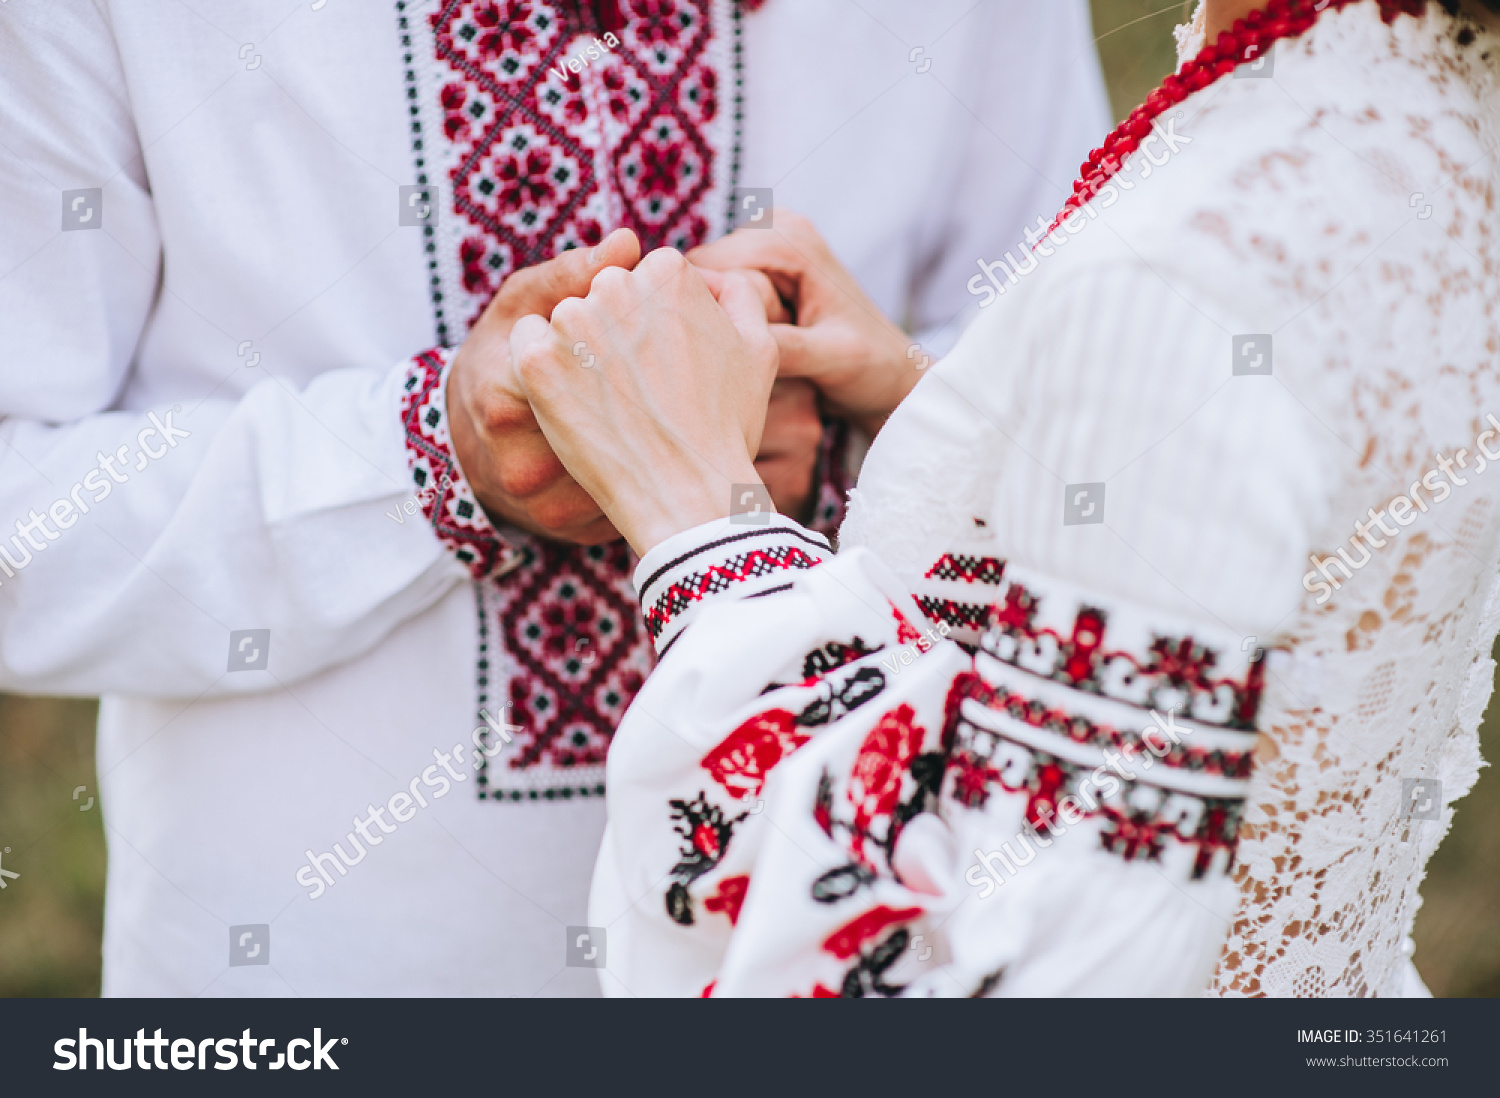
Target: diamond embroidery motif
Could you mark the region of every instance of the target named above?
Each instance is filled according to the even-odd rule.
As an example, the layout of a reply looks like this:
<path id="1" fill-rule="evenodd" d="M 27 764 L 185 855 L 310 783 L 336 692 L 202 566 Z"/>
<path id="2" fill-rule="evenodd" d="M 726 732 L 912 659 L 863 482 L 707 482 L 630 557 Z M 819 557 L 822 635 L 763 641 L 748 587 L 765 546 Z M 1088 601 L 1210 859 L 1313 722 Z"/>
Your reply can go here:
<path id="1" fill-rule="evenodd" d="M 505 576 L 484 580 L 487 632 L 499 638 L 507 678 L 508 722 L 522 727 L 513 744 L 485 764 L 481 778 L 488 797 L 516 799 L 567 788 L 594 789 L 603 779 L 604 758 L 614 729 L 654 664 L 654 653 L 637 610 L 630 578 L 636 560 L 623 543 L 585 548 L 556 544 L 513 534 L 506 539 L 523 550 L 526 562 Z M 549 774 L 557 781 L 538 781 Z"/>
<path id="2" fill-rule="evenodd" d="M 458 343 L 509 274 L 578 246 L 592 246 L 618 225 L 635 229 L 646 250 L 666 245 L 687 249 L 726 232 L 736 159 L 739 13 L 759 3 L 700 0 L 397 0 L 417 185 L 436 186 L 448 209 L 423 231 L 439 345 Z M 512 801 L 602 794 L 603 765 L 611 734 L 655 661 L 630 580 L 635 560 L 623 544 L 583 549 L 493 529 L 473 500 L 450 449 L 437 380 L 446 358 L 434 351 L 417 359 L 402 409 L 416 488 L 436 490 L 422 505 L 435 530 L 476 577 L 479 606 L 478 704 L 522 731 L 481 767 L 477 781 L 484 799 Z M 836 527 L 846 491 L 842 428 L 829 427 L 822 454 L 818 524 Z M 610 33 L 618 43 L 574 74 L 566 64 Z M 678 613 L 702 595 L 677 596 Z"/>
<path id="3" fill-rule="evenodd" d="M 507 275 L 572 247 L 591 246 L 616 226 L 632 227 L 647 249 L 667 245 L 685 249 L 707 241 L 725 227 L 735 136 L 731 114 L 720 102 L 720 89 L 734 86 L 732 38 L 737 14 L 729 0 L 612 0 L 602 3 L 531 0 L 433 0 L 405 6 L 411 41 L 419 167 L 450 194 L 453 216 L 436 228 L 437 301 L 444 327 L 470 326 Z M 574 73 L 569 61 L 588 63 Z"/>
<path id="4" fill-rule="evenodd" d="M 508 275 L 572 248 L 596 244 L 614 227 L 632 227 L 647 250 L 665 245 L 688 249 L 726 231 L 735 154 L 734 108 L 719 97 L 738 88 L 738 10 L 731 0 L 404 0 L 398 3 L 417 184 L 436 185 L 449 208 L 424 234 L 439 344 L 458 343 Z M 591 548 L 551 544 L 508 531 L 499 537 L 465 499 L 452 506 L 444 495 L 437 527 L 481 576 L 480 705 L 506 709 L 506 722 L 523 730 L 479 771 L 482 797 L 506 800 L 602 793 L 604 756 L 613 730 L 655 660 L 630 581 L 634 561 L 624 544 Z M 417 471 L 434 482 L 455 467 L 435 420 L 414 442 L 408 421 L 408 444 L 420 450 Z M 575 73 L 567 66 L 592 46 L 600 53 Z M 408 406 L 436 393 L 430 378 Z"/>

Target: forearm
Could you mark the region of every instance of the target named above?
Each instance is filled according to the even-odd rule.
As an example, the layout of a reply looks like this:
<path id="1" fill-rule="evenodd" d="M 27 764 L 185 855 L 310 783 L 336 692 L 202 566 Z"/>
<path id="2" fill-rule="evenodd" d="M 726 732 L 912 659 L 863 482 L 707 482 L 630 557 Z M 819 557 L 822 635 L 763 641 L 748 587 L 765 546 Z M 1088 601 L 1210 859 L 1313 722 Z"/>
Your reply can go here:
<path id="1" fill-rule="evenodd" d="M 269 628 L 272 648 L 266 671 L 284 683 L 352 658 L 437 598 L 463 575 L 425 524 L 402 507 L 414 497 L 398 410 L 403 369 L 332 371 L 297 395 L 272 382 L 257 387 L 238 402 L 212 401 L 191 409 L 105 413 L 57 428 L 11 418 L 4 424 L 0 462 L 0 510 L 10 575 L 0 574 L 0 686 L 15 691 L 81 694 L 116 692 L 176 696 L 263 689 L 272 681 L 264 674 L 227 675 L 233 631 Z"/>

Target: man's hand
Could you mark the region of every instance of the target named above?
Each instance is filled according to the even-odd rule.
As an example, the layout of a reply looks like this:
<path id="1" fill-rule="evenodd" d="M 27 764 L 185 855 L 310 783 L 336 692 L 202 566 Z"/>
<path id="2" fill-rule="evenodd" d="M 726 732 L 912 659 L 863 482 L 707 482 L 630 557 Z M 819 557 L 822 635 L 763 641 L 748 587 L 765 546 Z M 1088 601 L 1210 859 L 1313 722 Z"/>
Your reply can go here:
<path id="1" fill-rule="evenodd" d="M 823 430 L 817 391 L 808 381 L 792 378 L 778 378 L 772 389 L 759 449 L 754 465 L 757 474 L 766 487 L 778 512 L 804 523 L 810 520 L 816 488 L 814 479 Z"/>
<path id="2" fill-rule="evenodd" d="M 448 411 L 455 454 L 481 504 L 493 518 L 552 539 L 585 544 L 608 542 L 620 536 L 588 493 L 570 476 L 544 436 L 509 364 L 509 334 L 516 320 L 529 313 L 548 317 L 563 298 L 587 296 L 594 276 L 607 267 L 632 268 L 639 259 L 639 243 L 632 232 L 619 229 L 590 254 L 576 249 L 544 264 L 517 272 L 507 279 L 458 352 L 448 384 Z M 812 503 L 813 477 L 822 427 L 814 389 L 804 383 L 786 381 L 777 383 L 767 410 L 762 448 L 755 465 L 780 512 L 802 517 Z M 758 272 L 740 272 L 754 287 L 773 320 L 789 318 L 770 282 Z M 709 272 L 716 294 L 726 275 Z"/>
<path id="3" fill-rule="evenodd" d="M 508 277 L 464 342 L 455 359 L 447 386 L 447 409 L 455 455 L 481 505 L 493 518 L 550 538 L 584 544 L 608 543 L 619 536 L 594 500 L 569 476 L 540 429 L 525 395 L 518 386 L 509 361 L 511 330 L 517 320 L 531 313 L 549 318 L 560 301 L 587 295 L 594 277 L 607 268 L 632 269 L 640 257 L 640 244 L 631 230 L 617 230 L 591 251 L 577 249 Z M 584 360 L 570 359 L 569 365 L 577 370 Z"/>
<path id="4" fill-rule="evenodd" d="M 879 311 L 805 217 L 777 208 L 772 231 L 743 229 L 688 254 L 694 264 L 721 272 L 749 267 L 763 272 L 795 313 L 795 324 L 772 323 L 771 330 L 780 350 L 780 376 L 806 378 L 819 389 L 827 412 L 851 420 L 872 436 L 921 377 L 916 364 L 925 363 L 921 356 L 908 353 L 913 341 Z"/>
<path id="5" fill-rule="evenodd" d="M 773 386 L 755 467 L 778 512 L 802 522 L 809 521 L 814 502 L 816 464 L 823 431 L 821 409 L 816 388 L 809 381 L 782 376 Z M 747 280 L 760 297 L 767 320 L 774 324 L 791 322 L 792 316 L 769 279 L 762 272 L 748 269 L 722 273 L 705 267 L 698 271 L 717 298 L 728 277 L 739 276 Z"/>
<path id="6" fill-rule="evenodd" d="M 630 272 L 615 267 L 597 275 L 586 299 L 565 300 L 554 309 L 550 325 L 539 316 L 522 318 L 511 331 L 511 360 L 518 381 L 554 451 L 639 554 L 673 534 L 727 514 L 733 485 L 759 482 L 752 456 L 759 448 L 778 358 L 758 292 L 740 275 L 722 278 L 717 300 L 702 276 L 677 252 L 663 248 L 646 257 Z M 594 363 L 586 368 L 572 349 L 579 347 Z"/>

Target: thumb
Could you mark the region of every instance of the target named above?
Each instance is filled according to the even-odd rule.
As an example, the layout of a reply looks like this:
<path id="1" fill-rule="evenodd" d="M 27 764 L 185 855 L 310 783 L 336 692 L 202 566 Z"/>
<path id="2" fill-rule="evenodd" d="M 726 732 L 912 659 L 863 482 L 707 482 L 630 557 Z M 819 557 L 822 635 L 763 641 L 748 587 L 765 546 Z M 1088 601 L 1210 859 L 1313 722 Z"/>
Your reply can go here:
<path id="1" fill-rule="evenodd" d="M 616 266 L 631 270 L 640 259 L 640 242 L 632 230 L 622 228 L 614 231 L 592 250 L 572 249 L 548 261 L 514 273 L 503 284 L 496 298 L 496 306 L 508 316 L 518 317 L 533 313 L 548 318 L 558 303 L 569 297 L 583 297 L 588 294 L 593 278 L 606 267 Z"/>
<path id="2" fill-rule="evenodd" d="M 821 370 L 826 367 L 834 349 L 827 345 L 826 333 L 818 329 L 778 323 L 771 325 L 769 330 L 779 348 L 779 376 L 791 378 L 799 377 L 816 379 Z"/>

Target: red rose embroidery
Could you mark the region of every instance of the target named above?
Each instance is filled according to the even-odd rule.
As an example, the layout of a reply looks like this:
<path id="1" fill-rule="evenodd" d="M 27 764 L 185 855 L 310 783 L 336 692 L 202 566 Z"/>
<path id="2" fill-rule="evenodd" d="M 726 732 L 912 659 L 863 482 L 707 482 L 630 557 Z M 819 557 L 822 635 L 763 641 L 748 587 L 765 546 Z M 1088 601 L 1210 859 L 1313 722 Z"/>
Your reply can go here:
<path id="1" fill-rule="evenodd" d="M 854 853 L 862 858 L 863 843 L 874 821 L 891 813 L 899 803 L 902 781 L 912 761 L 919 753 L 925 737 L 925 730 L 914 722 L 915 712 L 909 704 L 903 704 L 896 709 L 883 715 L 862 743 L 851 773 L 847 796 L 855 811 L 852 825 Z"/>
<path id="2" fill-rule="evenodd" d="M 785 710 L 771 710 L 748 719 L 704 757 L 701 764 L 736 800 L 759 794 L 771 769 L 785 757 L 807 742 L 810 736 L 797 728 L 794 714 Z"/>

